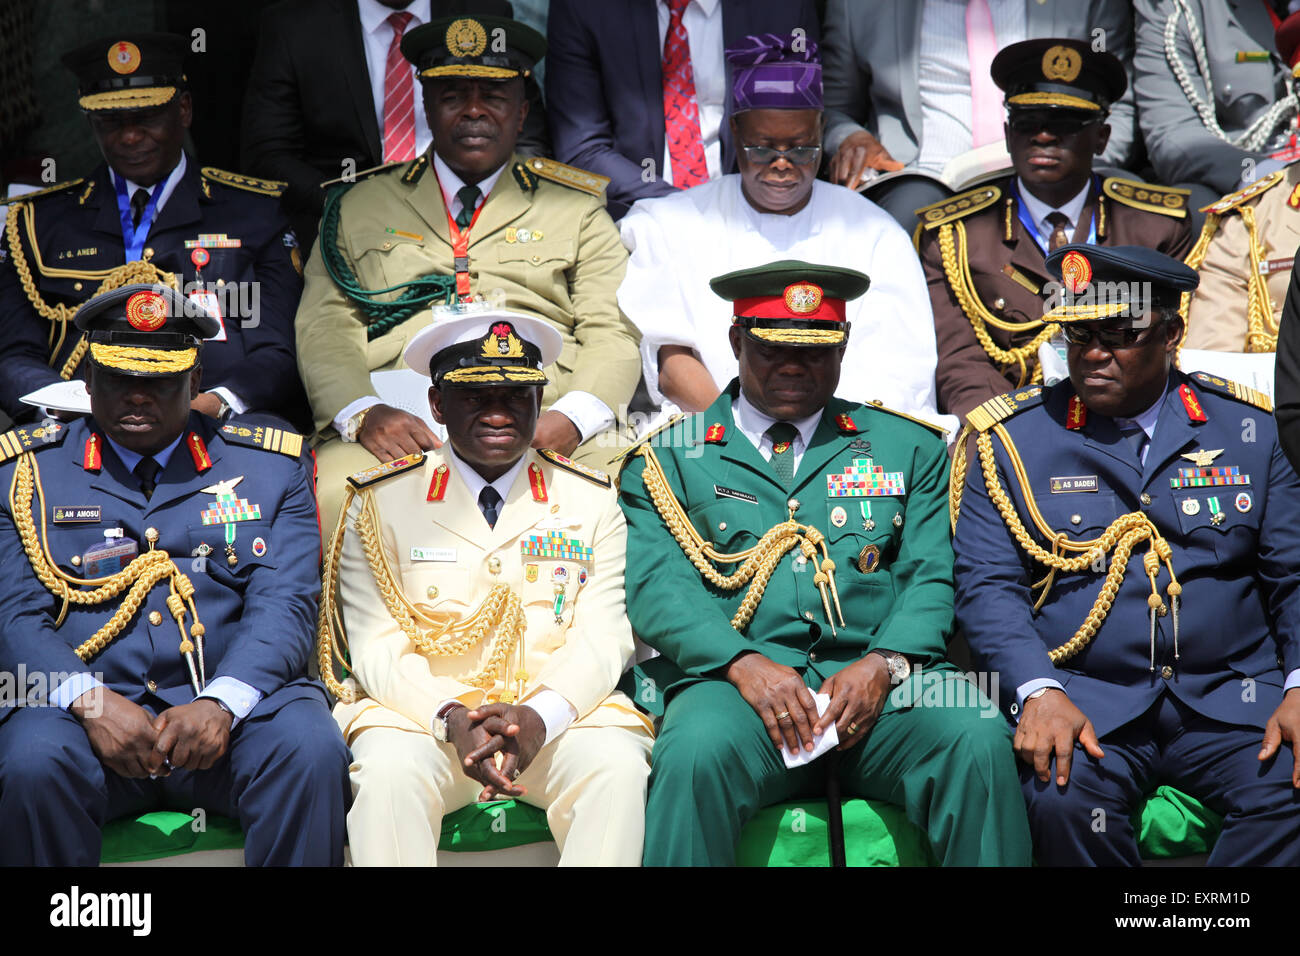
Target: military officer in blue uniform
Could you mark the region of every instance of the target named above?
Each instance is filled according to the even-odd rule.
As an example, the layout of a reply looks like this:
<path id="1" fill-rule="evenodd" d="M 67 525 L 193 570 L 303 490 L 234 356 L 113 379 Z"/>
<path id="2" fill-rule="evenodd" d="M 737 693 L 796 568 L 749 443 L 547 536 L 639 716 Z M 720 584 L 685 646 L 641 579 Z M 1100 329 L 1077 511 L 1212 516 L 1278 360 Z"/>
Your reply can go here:
<path id="1" fill-rule="evenodd" d="M 1196 288 L 1197 275 L 1183 264 L 1147 248 L 1068 245 L 1046 260 L 1061 287 L 1048 321 L 1061 321 L 1068 340 L 1069 379 L 1048 388 L 1024 388 L 985 402 L 968 416 L 979 457 L 953 486 L 958 619 L 981 666 L 999 671 L 1015 736 L 1038 863 L 1136 865 L 1141 862 L 1129 815 L 1157 785 L 1172 785 L 1224 816 L 1210 864 L 1300 864 L 1300 771 L 1293 753 L 1300 727 L 1300 481 L 1281 451 L 1268 398 L 1248 388 L 1206 373 L 1183 374 L 1173 363 L 1184 328 L 1178 310 L 1180 295 Z"/>
<path id="2" fill-rule="evenodd" d="M 0 408 L 17 422 L 36 414 L 19 400 L 26 393 L 78 374 L 86 349 L 70 320 L 77 307 L 99 292 L 133 282 L 173 281 L 184 294 L 200 299 L 222 325 L 206 347 L 202 387 L 193 407 L 214 417 L 228 413 L 270 412 L 302 428 L 311 423 L 298 374 L 292 324 L 302 287 L 300 249 L 278 202 L 283 185 L 201 166 L 182 150 L 193 107 L 183 74 L 186 39 L 167 34 L 128 34 L 94 41 L 67 54 L 62 60 L 78 78 L 81 105 L 105 159 L 87 179 L 74 179 L 17 199 L 10 205 L 0 246 L 0 315 L 7 328 L 0 354 L 6 373 L 0 381 Z"/>
<path id="3" fill-rule="evenodd" d="M 50 420 L 0 434 L 0 482 L 5 490 L 0 526 L 0 671 L 23 684 L 0 705 L 0 864 L 93 865 L 100 859 L 100 825 L 116 817 L 162 806 L 187 810 L 197 807 L 237 819 L 246 833 L 245 857 L 250 864 L 341 864 L 348 785 L 348 753 L 330 714 L 323 686 L 304 677 L 316 624 L 320 540 L 309 464 L 302 459 L 302 436 L 233 419 L 223 426 L 189 407 L 199 388 L 201 340 L 217 332 L 217 322 L 167 286 L 128 285 L 98 297 L 77 312 L 76 328 L 88 334 L 87 377 L 92 414 L 66 425 Z"/>

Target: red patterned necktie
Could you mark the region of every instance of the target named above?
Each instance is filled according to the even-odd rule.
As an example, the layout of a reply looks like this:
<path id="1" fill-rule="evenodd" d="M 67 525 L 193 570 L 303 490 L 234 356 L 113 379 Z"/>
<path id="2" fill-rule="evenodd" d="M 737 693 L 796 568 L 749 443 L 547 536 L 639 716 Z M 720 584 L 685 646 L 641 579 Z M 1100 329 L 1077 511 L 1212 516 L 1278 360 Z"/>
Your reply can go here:
<path id="1" fill-rule="evenodd" d="M 408 12 L 395 12 L 386 19 L 393 29 L 393 37 L 387 54 L 384 93 L 384 128 L 383 159 L 385 163 L 415 159 L 415 108 L 414 85 L 411 65 L 403 56 L 400 49 L 401 38 L 414 15 Z"/>
<path id="2" fill-rule="evenodd" d="M 662 57 L 663 101 L 666 133 L 673 185 L 686 188 L 709 181 L 699 121 L 699 116 L 687 33 L 683 23 L 683 13 L 690 0 L 667 0 L 670 16 Z"/>

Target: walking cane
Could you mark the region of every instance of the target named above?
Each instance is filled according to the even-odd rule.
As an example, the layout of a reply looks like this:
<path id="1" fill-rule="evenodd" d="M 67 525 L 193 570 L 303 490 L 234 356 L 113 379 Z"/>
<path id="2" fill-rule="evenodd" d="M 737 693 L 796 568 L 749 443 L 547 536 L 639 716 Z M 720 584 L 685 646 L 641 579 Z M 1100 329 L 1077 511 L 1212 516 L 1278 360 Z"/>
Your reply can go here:
<path id="1" fill-rule="evenodd" d="M 845 842 L 844 835 L 839 774 L 841 755 L 838 750 L 831 750 L 826 756 L 824 762 L 826 769 L 826 796 L 828 807 L 828 837 L 831 868 L 846 868 Z"/>

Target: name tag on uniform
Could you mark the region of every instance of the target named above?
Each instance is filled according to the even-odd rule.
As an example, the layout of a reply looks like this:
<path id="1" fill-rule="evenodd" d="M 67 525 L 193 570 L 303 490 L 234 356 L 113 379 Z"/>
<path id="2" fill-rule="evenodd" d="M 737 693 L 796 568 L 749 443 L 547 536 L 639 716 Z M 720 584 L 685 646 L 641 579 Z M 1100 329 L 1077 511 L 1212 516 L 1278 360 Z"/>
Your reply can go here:
<path id="1" fill-rule="evenodd" d="M 101 507 L 97 505 L 88 506 L 57 506 L 53 508 L 52 519 L 54 523 L 79 523 L 83 522 L 96 523 L 101 522 Z"/>
<path id="2" fill-rule="evenodd" d="M 1074 476 L 1052 477 L 1050 481 L 1050 490 L 1052 494 L 1075 492 L 1098 492 L 1098 476 Z"/>
<path id="3" fill-rule="evenodd" d="M 716 496 L 720 498 L 731 498 L 757 504 L 757 497 L 752 494 L 732 489 L 715 484 L 714 488 Z"/>
<path id="4" fill-rule="evenodd" d="M 1260 275 L 1270 275 L 1276 272 L 1283 271 L 1290 271 L 1294 264 L 1294 257 L 1283 258 L 1264 260 L 1260 262 L 1259 269 Z"/>
<path id="5" fill-rule="evenodd" d="M 411 547 L 411 561 L 457 562 L 457 550 L 453 548 L 437 548 Z"/>
<path id="6" fill-rule="evenodd" d="M 189 293 L 188 298 L 193 302 L 218 321 L 220 327 L 218 333 L 205 341 L 226 341 L 228 338 L 223 316 L 217 296 L 211 291 L 196 291 Z"/>

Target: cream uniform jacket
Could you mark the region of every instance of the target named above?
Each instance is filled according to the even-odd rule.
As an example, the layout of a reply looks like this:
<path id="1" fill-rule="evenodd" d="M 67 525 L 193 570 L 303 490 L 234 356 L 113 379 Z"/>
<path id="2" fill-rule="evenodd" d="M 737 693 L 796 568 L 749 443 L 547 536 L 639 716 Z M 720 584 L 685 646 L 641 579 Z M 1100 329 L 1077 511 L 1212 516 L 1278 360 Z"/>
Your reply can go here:
<path id="1" fill-rule="evenodd" d="M 454 465 L 443 452 L 433 451 L 417 466 L 370 486 L 380 517 L 380 541 L 385 559 L 407 600 L 460 619 L 474 611 L 497 583 L 507 583 L 520 597 L 526 610 L 525 667 L 528 677 L 521 703 L 545 687 L 560 693 L 577 711 L 575 726 L 626 726 L 650 734 L 650 723 L 615 686 L 634 653 L 624 596 L 625 521 L 607 477 L 597 483 L 531 450 L 502 507 L 495 528 L 490 528 Z M 438 707 L 453 697 L 470 708 L 498 699 L 508 685 L 499 677 L 486 691 L 456 678 L 480 669 L 484 646 L 460 657 L 430 657 L 420 653 L 389 612 L 356 528 L 361 501 L 353 500 L 339 565 L 339 588 L 354 678 L 366 695 L 353 704 L 338 704 L 334 715 L 349 742 L 367 727 L 383 726 L 428 732 Z M 590 560 L 523 555 L 520 540 L 545 536 L 552 531 L 592 551 Z M 568 572 L 565 603 L 556 622 L 553 571 L 560 566 Z M 438 468 L 446 466 L 442 500 L 427 501 Z M 540 468 L 545 500 L 534 494 L 529 466 Z M 511 679 L 517 665 L 517 651 L 508 656 Z"/>
<path id="2" fill-rule="evenodd" d="M 514 157 L 510 161 L 483 203 L 469 232 L 468 263 L 471 293 L 489 298 L 500 288 L 501 307 L 543 317 L 560 332 L 565 343 L 542 399 L 544 410 L 565 393 L 576 390 L 593 394 L 616 414 L 631 398 L 640 374 L 639 333 L 620 311 L 615 295 L 625 273 L 627 256 L 605 207 L 598 177 L 548 160 Z M 453 252 L 446 205 L 428 154 L 361 180 L 341 200 L 337 245 L 362 287 L 376 291 L 429 274 L 453 275 Z M 322 262 L 319 238 L 305 270 L 305 287 L 295 321 L 299 368 L 311 404 L 316 430 L 323 431 L 346 405 L 373 393 L 371 371 L 402 368 L 404 346 L 430 321 L 431 311 L 425 309 L 368 341 L 366 313 L 337 287 Z"/>
<path id="3" fill-rule="evenodd" d="M 1200 283 L 1190 302 L 1184 347 L 1227 352 L 1275 351 L 1279 324 L 1290 280 L 1295 252 L 1300 243 L 1300 163 L 1268 175 L 1210 206 L 1200 240 L 1187 261 L 1200 274 Z"/>

